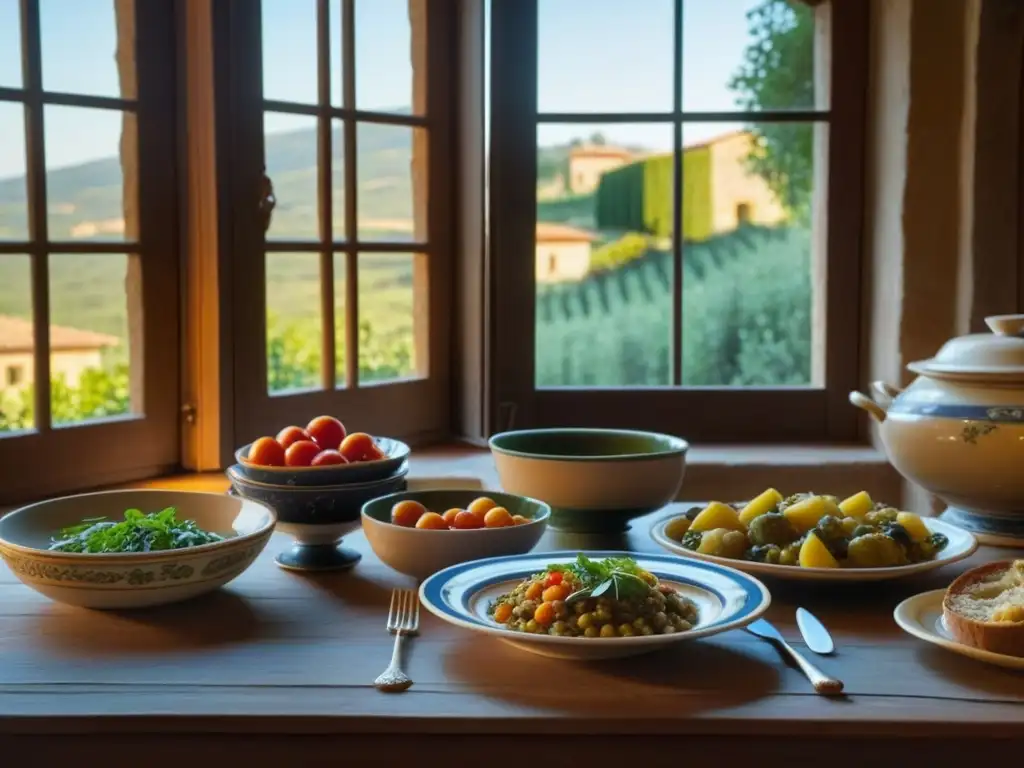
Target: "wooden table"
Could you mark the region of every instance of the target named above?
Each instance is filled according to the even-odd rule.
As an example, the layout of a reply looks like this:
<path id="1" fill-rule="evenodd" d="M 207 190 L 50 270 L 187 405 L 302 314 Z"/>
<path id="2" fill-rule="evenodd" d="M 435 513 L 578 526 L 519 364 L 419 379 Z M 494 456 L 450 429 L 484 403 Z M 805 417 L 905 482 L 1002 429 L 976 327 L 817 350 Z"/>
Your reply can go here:
<path id="1" fill-rule="evenodd" d="M 888 764 L 936 755 L 936 766 L 976 758 L 978 748 L 1018 755 L 1024 724 L 1024 677 L 945 652 L 903 634 L 890 618 L 897 601 L 917 592 L 946 585 L 966 564 L 893 584 L 830 587 L 769 583 L 774 599 L 768 616 L 789 637 L 797 638 L 793 617 L 798 603 L 814 611 L 834 632 L 839 651 L 835 657 L 814 659 L 824 670 L 845 680 L 847 696 L 834 700 L 815 696 L 802 674 L 784 663 L 771 645 L 738 631 L 649 656 L 583 665 L 538 657 L 442 623 L 424 612 L 421 635 L 408 645 L 407 669 L 417 684 L 405 694 L 381 694 L 371 684 L 388 663 L 392 643 L 383 626 L 391 587 L 413 584 L 378 562 L 358 532 L 346 542 L 364 552 L 363 562 L 350 573 L 311 577 L 280 571 L 271 556 L 288 542 L 279 533 L 251 570 L 218 593 L 184 604 L 135 613 L 90 612 L 52 603 L 20 584 L 0 565 L 0 755 L 30 748 L 39 766 L 93 754 L 104 765 L 281 764 L 300 766 L 323 761 L 353 765 L 394 765 L 400 760 L 519 766 L 554 759 L 554 765 L 592 765 L 653 764 L 711 756 L 745 765 L 799 765 L 822 754 L 821 766 Z M 540 546 L 545 549 L 618 548 L 658 552 L 648 535 L 651 519 L 640 519 L 628 535 L 596 539 L 549 532 Z M 1011 554 L 989 549 L 978 553 L 969 564 Z"/>

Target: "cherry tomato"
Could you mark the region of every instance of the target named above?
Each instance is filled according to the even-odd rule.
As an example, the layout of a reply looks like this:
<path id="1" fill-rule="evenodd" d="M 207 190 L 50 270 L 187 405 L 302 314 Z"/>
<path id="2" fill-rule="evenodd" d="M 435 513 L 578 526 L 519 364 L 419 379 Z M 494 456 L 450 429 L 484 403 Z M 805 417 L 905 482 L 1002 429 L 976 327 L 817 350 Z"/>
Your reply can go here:
<path id="1" fill-rule="evenodd" d="M 520 525 L 532 522 L 530 519 L 521 515 L 513 515 L 513 525 Z"/>
<path id="2" fill-rule="evenodd" d="M 312 440 L 305 430 L 297 426 L 288 426 L 280 431 L 276 438 L 277 442 L 286 450 L 293 444 L 299 441 L 307 441 Z"/>
<path id="3" fill-rule="evenodd" d="M 320 453 L 320 449 L 315 442 L 307 440 L 300 440 L 291 444 L 285 451 L 285 462 L 286 466 L 300 467 L 306 467 L 311 466 L 313 460 Z"/>
<path id="4" fill-rule="evenodd" d="M 248 453 L 247 460 L 253 464 L 263 466 L 285 466 L 285 451 L 277 441 L 271 437 L 261 437 L 252 444 Z"/>
<path id="5" fill-rule="evenodd" d="M 426 508 L 420 503 L 416 501 L 407 499 L 396 503 L 392 508 L 391 515 L 391 520 L 393 524 L 405 527 L 415 527 L 420 518 L 427 512 Z"/>
<path id="6" fill-rule="evenodd" d="M 495 621 L 498 623 L 506 623 L 512 616 L 513 607 L 507 603 L 501 603 L 495 607 L 493 616 Z"/>
<path id="7" fill-rule="evenodd" d="M 542 592 L 542 599 L 547 602 L 553 602 L 559 600 L 565 600 L 569 594 L 569 589 L 567 585 L 563 584 L 550 586 Z"/>
<path id="8" fill-rule="evenodd" d="M 359 462 L 372 460 L 379 457 L 379 452 L 371 436 L 365 433 L 358 432 L 347 435 L 342 442 L 339 450 L 346 459 L 350 462 Z"/>
<path id="9" fill-rule="evenodd" d="M 543 591 L 543 584 L 538 581 L 530 584 L 525 593 L 526 600 L 535 600 L 540 599 Z"/>
<path id="10" fill-rule="evenodd" d="M 544 602 L 536 608 L 533 618 L 537 623 L 543 626 L 547 626 L 554 622 L 555 616 L 555 610 L 553 605 L 549 602 Z"/>
<path id="11" fill-rule="evenodd" d="M 491 509 L 497 506 L 496 502 L 487 497 L 479 497 L 473 501 L 468 505 L 467 509 L 481 516 L 481 518 Z"/>
<path id="12" fill-rule="evenodd" d="M 483 521 L 481 517 L 467 510 L 459 512 L 455 517 L 454 528 L 462 530 L 483 528 Z"/>
<path id="13" fill-rule="evenodd" d="M 420 529 L 447 530 L 448 526 L 441 515 L 433 512 L 425 512 L 417 521 L 415 527 Z"/>
<path id="14" fill-rule="evenodd" d="M 322 466 L 347 464 L 348 462 L 338 451 L 332 450 L 323 450 L 314 457 L 311 462 L 311 466 Z"/>
<path id="15" fill-rule="evenodd" d="M 555 571 L 548 574 L 546 581 L 546 586 L 550 587 L 551 586 L 560 585 L 563 581 L 563 575 L 560 571 Z"/>
<path id="16" fill-rule="evenodd" d="M 503 507 L 494 507 L 487 511 L 483 518 L 485 527 L 490 528 L 498 528 L 513 525 L 512 515 Z"/>
<path id="17" fill-rule="evenodd" d="M 342 422 L 335 418 L 328 416 L 320 416 L 313 419 L 306 427 L 306 431 L 312 440 L 324 450 L 337 450 L 346 436 L 346 430 Z"/>
<path id="18" fill-rule="evenodd" d="M 450 527 L 454 527 L 455 521 L 456 516 L 464 510 L 456 508 L 452 508 L 444 512 L 442 516 L 443 518 Z"/>

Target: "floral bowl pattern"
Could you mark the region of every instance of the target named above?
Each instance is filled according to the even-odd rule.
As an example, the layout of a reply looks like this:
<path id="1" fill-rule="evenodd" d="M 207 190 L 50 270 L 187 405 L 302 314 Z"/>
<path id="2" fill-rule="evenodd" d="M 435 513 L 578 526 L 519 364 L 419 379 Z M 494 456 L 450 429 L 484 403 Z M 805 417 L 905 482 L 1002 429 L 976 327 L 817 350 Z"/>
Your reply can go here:
<path id="1" fill-rule="evenodd" d="M 101 609 L 127 609 L 148 607 L 185 600 L 221 587 L 245 571 L 263 550 L 275 528 L 276 518 L 272 510 L 257 502 L 217 494 L 164 490 L 132 490 L 92 493 L 49 500 L 18 509 L 0 519 L 0 555 L 19 581 L 55 601 L 82 607 Z M 139 553 L 87 554 L 48 551 L 51 536 L 58 530 L 93 516 L 118 520 L 125 510 L 135 508 L 148 512 L 176 506 L 180 518 L 194 520 L 202 529 L 225 536 L 223 541 L 184 549 Z"/>

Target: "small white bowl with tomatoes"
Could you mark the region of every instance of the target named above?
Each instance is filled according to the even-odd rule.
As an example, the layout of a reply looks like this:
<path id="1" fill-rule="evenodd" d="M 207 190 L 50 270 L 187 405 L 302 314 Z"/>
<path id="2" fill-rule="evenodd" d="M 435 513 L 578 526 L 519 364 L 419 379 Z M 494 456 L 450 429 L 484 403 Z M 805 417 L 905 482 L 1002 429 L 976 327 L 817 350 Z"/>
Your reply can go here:
<path id="1" fill-rule="evenodd" d="M 410 449 L 405 443 L 390 438 L 373 436 L 362 432 L 349 432 L 339 419 L 329 416 L 317 416 L 305 427 L 287 426 L 274 437 L 262 437 L 236 450 L 235 455 L 241 475 L 248 480 L 276 485 L 305 486 L 332 486 L 373 481 L 389 477 L 398 471 L 409 455 Z"/>

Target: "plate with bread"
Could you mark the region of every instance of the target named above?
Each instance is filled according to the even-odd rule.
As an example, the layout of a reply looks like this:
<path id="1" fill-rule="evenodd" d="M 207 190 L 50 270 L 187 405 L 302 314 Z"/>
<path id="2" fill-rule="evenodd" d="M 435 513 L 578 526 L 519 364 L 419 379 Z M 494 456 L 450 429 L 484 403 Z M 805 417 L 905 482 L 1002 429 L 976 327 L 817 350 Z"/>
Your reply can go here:
<path id="1" fill-rule="evenodd" d="M 909 634 L 957 653 L 988 663 L 1008 668 L 1024 670 L 1024 560 L 993 562 L 968 570 L 951 583 L 947 589 L 930 591 L 907 599 L 898 605 L 894 613 L 895 622 Z"/>

